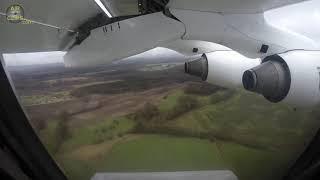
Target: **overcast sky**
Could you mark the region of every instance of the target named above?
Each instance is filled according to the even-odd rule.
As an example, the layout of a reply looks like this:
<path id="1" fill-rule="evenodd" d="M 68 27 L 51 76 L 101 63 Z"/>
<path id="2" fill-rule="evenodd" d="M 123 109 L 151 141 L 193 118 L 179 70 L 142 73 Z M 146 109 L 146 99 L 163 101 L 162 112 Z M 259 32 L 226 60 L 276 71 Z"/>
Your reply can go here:
<path id="1" fill-rule="evenodd" d="M 25 53 L 9 54 L 5 54 L 3 55 L 5 62 L 6 66 L 28 65 L 38 64 L 57 63 L 62 63 L 63 61 L 63 57 L 65 53 L 66 52 L 56 51 L 54 52 L 45 52 L 29 53 Z"/>
<path id="2" fill-rule="evenodd" d="M 54 52 L 49 52 L 27 53 L 5 54 L 4 53 L 4 58 L 6 66 L 14 66 L 33 65 L 37 64 L 58 63 L 63 63 L 63 56 L 64 56 L 66 52 L 56 51 Z M 171 58 L 174 59 L 183 58 L 184 56 L 172 50 L 167 49 L 165 48 L 161 48 L 159 47 L 137 55 L 131 57 L 123 60 L 127 61 L 136 60 L 142 59 L 140 60 L 147 60 L 156 62 L 158 58 L 159 59 L 167 59 Z"/>

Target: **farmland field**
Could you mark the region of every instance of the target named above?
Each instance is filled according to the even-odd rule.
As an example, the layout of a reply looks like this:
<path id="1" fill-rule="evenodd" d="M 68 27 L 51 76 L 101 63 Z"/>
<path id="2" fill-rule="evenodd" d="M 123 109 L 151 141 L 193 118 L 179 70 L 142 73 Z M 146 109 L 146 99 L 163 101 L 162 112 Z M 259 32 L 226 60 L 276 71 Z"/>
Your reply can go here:
<path id="1" fill-rule="evenodd" d="M 240 89 L 231 90 L 204 83 L 195 78 L 182 73 L 181 61 L 176 63 L 149 64 L 143 63 L 123 64 L 114 64 L 97 68 L 71 69 L 65 68 L 60 64 L 37 67 L 9 68 L 10 73 L 21 101 L 30 119 L 30 123 L 52 156 L 71 180 L 84 180 L 89 179 L 97 172 L 134 172 L 212 170 L 230 169 L 242 180 L 260 180 L 279 179 L 283 176 L 311 139 L 320 125 L 319 112 L 315 109 L 295 109 L 284 104 L 274 104 L 267 102 L 264 98 Z"/>

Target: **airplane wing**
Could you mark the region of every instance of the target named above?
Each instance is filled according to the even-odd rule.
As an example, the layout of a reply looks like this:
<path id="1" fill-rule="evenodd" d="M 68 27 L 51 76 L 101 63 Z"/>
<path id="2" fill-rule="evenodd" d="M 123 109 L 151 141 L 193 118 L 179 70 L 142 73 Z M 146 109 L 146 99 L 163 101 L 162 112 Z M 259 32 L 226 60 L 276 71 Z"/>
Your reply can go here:
<path id="1" fill-rule="evenodd" d="M 151 2 L 156 2 L 155 0 L 145 1 L 150 3 L 146 5 L 137 0 L 102 0 L 103 4 L 108 8 L 115 18 L 109 18 L 101 13 L 103 12 L 95 2 L 95 0 L 57 0 L 53 1 L 45 0 L 40 1 L 34 0 L 23 1 L 21 4 L 25 12 L 25 18 L 32 20 L 37 23 L 27 24 L 17 24 L 7 23 L 5 14 L 6 8 L 10 6 L 13 1 L 7 0 L 0 1 L 0 18 L 1 22 L 0 35 L 0 39 L 5 43 L 0 44 L 0 53 L 7 53 L 31 52 L 48 51 L 54 51 L 58 50 L 69 51 L 65 57 L 66 64 L 70 66 L 99 64 L 116 60 L 143 52 L 158 46 L 166 47 L 177 51 L 187 55 L 213 51 L 217 48 L 220 49 L 227 49 L 215 45 L 211 46 L 206 45 L 206 40 L 201 38 L 200 40 L 183 38 L 188 34 L 185 22 L 178 21 L 173 14 L 160 12 L 141 16 L 130 16 L 142 12 L 155 12 L 162 9 L 157 6 L 151 6 Z M 185 0 L 170 0 L 167 5 L 163 4 L 163 8 L 170 9 L 189 10 L 202 12 L 225 13 L 260 13 L 267 10 L 295 3 L 301 2 L 303 0 L 245 0 L 237 2 L 230 0 L 203 0 L 199 1 Z M 145 10 L 146 6 L 150 10 Z M 123 18 L 117 17 L 125 15 Z"/>
<path id="2" fill-rule="evenodd" d="M 178 9 L 191 10 L 195 11 L 212 12 L 221 13 L 240 14 L 244 14 L 261 13 L 268 10 L 300 2 L 305 1 L 303 0 L 243 0 L 239 1 L 231 0 L 202 0 L 198 1 L 186 0 L 171 0 L 168 5 L 168 7 Z"/>
<path id="3" fill-rule="evenodd" d="M 185 31 L 183 24 L 173 19 L 166 17 L 163 13 L 159 12 L 148 15 L 141 16 L 109 24 L 91 31 L 91 35 L 87 38 L 79 45 L 72 48 L 65 56 L 65 65 L 70 67 L 81 66 L 87 66 L 103 64 L 111 61 L 118 60 L 141 53 L 154 48 L 163 43 L 167 43 L 181 38 Z"/>
<path id="4" fill-rule="evenodd" d="M 94 0 L 43 0 L 23 0 L 18 3 L 23 7 L 24 13 L 24 18 L 36 22 L 29 24 L 28 22 L 15 24 L 13 23 L 8 23 L 6 19 L 6 11 L 9 6 L 15 4 L 13 0 L 0 0 L 0 38 L 1 42 L 7 42 L 0 44 L 0 53 L 14 53 L 31 52 L 50 51 L 65 50 L 70 42 L 75 40 L 77 34 L 69 31 L 77 31 L 82 27 L 89 27 L 85 24 L 94 24 L 94 22 L 107 23 L 108 19 L 106 15 L 102 14 L 103 12 L 95 2 Z M 112 7 L 112 12 L 114 16 L 138 14 L 137 0 L 108 0 L 108 6 Z"/>
<path id="5" fill-rule="evenodd" d="M 173 50 L 186 56 L 203 55 L 201 54 L 217 51 L 231 51 L 231 49 L 221 45 L 214 43 L 206 41 L 192 40 L 185 40 L 180 39 L 173 41 L 166 44 L 161 44 L 160 46 L 165 48 Z"/>

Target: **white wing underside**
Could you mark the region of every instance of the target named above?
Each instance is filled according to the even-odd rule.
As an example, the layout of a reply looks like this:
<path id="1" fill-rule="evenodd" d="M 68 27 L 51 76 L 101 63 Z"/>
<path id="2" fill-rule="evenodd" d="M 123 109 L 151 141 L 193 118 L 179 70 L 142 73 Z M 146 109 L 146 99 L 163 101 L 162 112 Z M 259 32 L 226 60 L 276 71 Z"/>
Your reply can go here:
<path id="1" fill-rule="evenodd" d="M 62 50 L 68 44 L 72 37 L 68 37 L 66 31 L 59 31 L 56 29 L 36 24 L 11 24 L 6 21 L 6 16 L 0 15 L 0 53 L 15 53 L 30 52 L 53 51 Z M 25 18 L 39 22 L 69 29 L 74 29 L 92 17 L 103 11 L 95 4 L 94 0 L 19 0 L 19 4 L 23 6 Z M 113 16 L 132 15 L 138 13 L 137 0 L 108 0 L 108 4 L 112 10 Z M 6 13 L 6 8 L 16 2 L 11 0 L 0 0 L 0 13 Z"/>
<path id="2" fill-rule="evenodd" d="M 184 40 L 178 39 L 178 40 L 165 44 L 159 45 L 162 47 L 173 50 L 182 54 L 186 56 L 190 56 L 197 55 L 205 53 L 207 53 L 215 51 L 230 51 L 231 49 L 221 45 L 214 43 L 205 41 L 193 40 Z"/>
<path id="3" fill-rule="evenodd" d="M 70 51 L 87 51 L 92 54 L 95 53 L 101 53 L 105 56 L 113 56 L 113 60 L 117 60 L 122 58 L 140 53 L 158 46 L 169 48 L 185 55 L 191 55 L 220 50 L 230 50 L 227 48 L 210 42 L 191 40 L 180 40 L 185 31 L 181 22 L 169 28 L 159 28 L 159 31 L 155 27 L 159 24 L 150 22 L 145 25 L 140 23 L 135 24 L 135 20 L 128 19 L 125 23 L 133 32 L 139 33 L 137 29 L 154 28 L 148 35 L 148 38 L 154 39 L 149 42 L 144 44 L 148 46 L 137 46 L 143 39 L 130 38 L 135 42 L 127 42 L 125 48 L 121 45 L 114 47 L 111 44 L 117 43 L 117 37 L 110 38 L 109 36 L 104 42 L 93 43 L 90 39 L 95 38 L 89 36 L 83 43 L 88 45 L 81 47 L 76 46 Z M 35 24 L 11 24 L 6 22 L 5 16 L 0 16 L 0 39 L 2 43 L 0 45 L 0 53 L 11 53 L 32 52 L 51 51 L 62 50 L 74 38 L 64 31 L 59 31 L 55 29 Z M 95 15 L 102 12 L 93 0 L 57 0 L 53 1 L 49 0 L 23 0 L 20 4 L 24 7 L 25 13 L 25 18 L 31 19 L 40 22 L 70 29 L 74 29 Z M 265 11 L 274 8 L 300 2 L 304 0 L 243 0 L 239 1 L 229 0 L 171 0 L 167 6 L 174 9 L 179 9 L 210 12 L 231 13 L 256 13 Z M 104 0 L 104 2 L 115 16 L 124 15 L 138 14 L 138 4 L 137 0 Z M 6 9 L 13 2 L 10 0 L 1 0 L 0 5 L 0 12 L 4 13 Z M 126 51 L 125 53 L 110 55 L 121 50 Z M 165 23 L 174 24 L 168 17 Z M 99 47 L 100 52 L 95 48 L 90 43 Z M 164 30 L 161 37 L 156 35 L 162 32 L 160 30 Z M 92 31 L 103 32 L 99 28 Z M 194 47 L 197 47 L 197 52 L 194 51 Z M 90 64 L 90 61 L 83 64 Z M 95 51 L 89 52 L 90 49 Z M 116 50 L 115 48 L 121 48 Z"/>
<path id="4" fill-rule="evenodd" d="M 261 13 L 268 10 L 288 5 L 304 1 L 306 0 L 171 0 L 168 5 L 168 7 L 177 9 L 190 10 L 206 12 L 224 13 L 233 14 L 244 14 Z"/>

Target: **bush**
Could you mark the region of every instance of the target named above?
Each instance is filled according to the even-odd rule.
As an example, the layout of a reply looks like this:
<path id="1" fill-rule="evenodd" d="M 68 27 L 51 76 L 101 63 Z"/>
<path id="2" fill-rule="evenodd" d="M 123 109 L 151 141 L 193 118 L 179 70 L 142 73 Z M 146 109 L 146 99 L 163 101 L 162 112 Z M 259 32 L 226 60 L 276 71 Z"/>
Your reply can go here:
<path id="1" fill-rule="evenodd" d="M 63 121 L 69 121 L 69 116 L 70 116 L 68 112 L 66 111 L 62 111 L 59 116 L 59 118 Z"/>
<path id="2" fill-rule="evenodd" d="M 216 93 L 211 95 L 210 98 L 210 102 L 211 104 L 215 104 L 220 102 L 225 101 L 231 97 L 233 96 L 234 92 L 235 91 L 229 90 L 223 90 L 225 91 L 220 91 Z"/>
<path id="3" fill-rule="evenodd" d="M 94 138 L 92 143 L 95 144 L 99 144 L 104 142 L 105 140 L 105 138 L 101 136 L 96 137 L 95 140 Z"/>
<path id="4" fill-rule="evenodd" d="M 179 108 L 182 112 L 186 112 L 189 111 L 198 106 L 199 102 L 198 101 L 195 97 L 191 96 L 182 96 L 178 98 L 176 108 Z"/>
<path id="5" fill-rule="evenodd" d="M 170 120 L 175 118 L 185 113 L 190 111 L 198 106 L 199 104 L 198 100 L 195 97 L 191 96 L 185 95 L 178 98 L 177 103 L 173 109 L 166 113 L 165 118 L 166 120 Z"/>
<path id="6" fill-rule="evenodd" d="M 190 83 L 185 87 L 184 92 L 187 94 L 193 94 L 197 95 L 206 96 L 214 93 L 218 91 L 224 89 L 222 88 L 211 84 L 205 83 Z"/>
<path id="7" fill-rule="evenodd" d="M 146 103 L 143 108 L 137 111 L 131 116 L 136 122 L 136 124 L 135 131 L 139 132 L 146 128 L 158 123 L 162 120 L 160 117 L 160 113 L 158 107 L 150 103 Z"/>
<path id="8" fill-rule="evenodd" d="M 114 136 L 113 135 L 109 135 L 105 138 L 108 140 L 113 140 L 114 138 Z"/>
<path id="9" fill-rule="evenodd" d="M 54 131 L 55 139 L 55 143 L 54 152 L 57 152 L 60 148 L 64 141 L 71 137 L 71 134 L 66 119 L 60 119 L 60 120 L 57 124 L 55 128 L 55 133 Z"/>
<path id="10" fill-rule="evenodd" d="M 134 121 L 135 120 L 142 123 L 149 122 L 154 118 L 160 115 L 158 107 L 150 103 L 146 103 L 143 108 L 139 110 L 135 113 L 133 117 L 134 117 Z"/>
<path id="11" fill-rule="evenodd" d="M 59 151 L 61 145 L 62 145 L 64 141 L 71 137 L 70 129 L 69 128 L 68 123 L 69 117 L 68 113 L 64 112 L 63 111 L 60 115 L 60 120 L 58 122 L 57 126 L 56 126 L 54 131 L 55 143 L 54 152 L 58 152 L 58 149 Z"/>
<path id="12" fill-rule="evenodd" d="M 119 133 L 118 136 L 120 138 L 122 138 L 124 135 L 124 133 Z"/>
<path id="13" fill-rule="evenodd" d="M 36 118 L 32 118 L 34 119 L 30 119 L 30 122 L 33 128 L 37 133 L 46 128 L 47 128 L 47 121 L 42 119 Z"/>
<path id="14" fill-rule="evenodd" d="M 150 103 L 145 104 L 145 106 L 132 115 L 133 119 L 137 122 L 134 132 L 141 132 L 148 131 L 148 129 L 152 130 L 152 131 L 161 124 L 169 120 L 175 119 L 177 117 L 198 107 L 199 104 L 198 99 L 192 96 L 185 95 L 178 98 L 177 103 L 172 109 L 166 112 L 160 113 L 158 107 Z"/>

